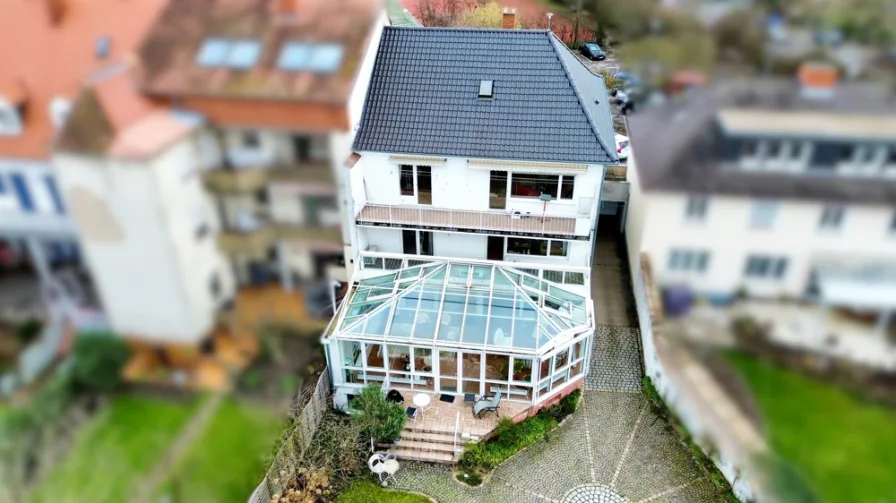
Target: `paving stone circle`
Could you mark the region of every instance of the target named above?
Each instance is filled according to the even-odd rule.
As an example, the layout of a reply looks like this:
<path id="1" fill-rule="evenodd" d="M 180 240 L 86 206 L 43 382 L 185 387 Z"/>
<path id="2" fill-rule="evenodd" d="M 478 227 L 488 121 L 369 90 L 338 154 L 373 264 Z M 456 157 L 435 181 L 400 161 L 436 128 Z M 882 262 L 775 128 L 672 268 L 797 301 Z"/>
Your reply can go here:
<path id="1" fill-rule="evenodd" d="M 609 489 L 598 485 L 584 485 L 576 488 L 569 492 L 563 500 L 563 503 L 628 503 L 623 497 Z"/>

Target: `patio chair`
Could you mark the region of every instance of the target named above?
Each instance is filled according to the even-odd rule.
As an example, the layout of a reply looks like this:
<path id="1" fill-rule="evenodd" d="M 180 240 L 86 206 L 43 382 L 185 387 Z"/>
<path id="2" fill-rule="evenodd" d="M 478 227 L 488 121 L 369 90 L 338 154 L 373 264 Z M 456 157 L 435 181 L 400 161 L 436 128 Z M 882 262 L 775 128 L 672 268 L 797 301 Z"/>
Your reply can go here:
<path id="1" fill-rule="evenodd" d="M 481 399 L 474 404 L 473 410 L 473 414 L 478 420 L 485 412 L 493 412 L 498 416 L 498 410 L 501 399 L 501 394 L 500 391 L 492 397 Z"/>
<path id="2" fill-rule="evenodd" d="M 412 419 L 415 423 L 419 412 L 417 408 L 413 407 L 407 407 L 406 409 L 406 413 L 407 417 L 411 419 Z"/>
<path id="3" fill-rule="evenodd" d="M 394 474 L 399 470 L 399 463 L 394 456 L 389 456 L 381 454 L 373 454 L 368 461 L 368 465 L 371 472 L 377 475 L 382 486 L 387 486 L 387 481 L 391 478 L 394 482 Z"/>

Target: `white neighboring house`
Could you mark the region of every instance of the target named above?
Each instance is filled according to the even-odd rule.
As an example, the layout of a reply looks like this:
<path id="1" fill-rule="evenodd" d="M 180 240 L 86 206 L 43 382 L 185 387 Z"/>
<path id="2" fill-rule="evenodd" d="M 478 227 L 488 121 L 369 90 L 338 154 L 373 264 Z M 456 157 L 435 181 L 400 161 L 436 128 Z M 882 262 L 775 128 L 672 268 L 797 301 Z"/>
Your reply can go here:
<path id="1" fill-rule="evenodd" d="M 547 265 L 590 267 L 606 164 L 617 163 L 608 95 L 602 79 L 586 69 L 549 31 L 444 29 L 391 27 L 385 28 L 354 149 L 356 154 L 349 164 L 357 257 L 363 252 L 479 259 Z M 505 49 L 519 50 L 523 54 L 508 65 Z"/>
<path id="2" fill-rule="evenodd" d="M 629 159 L 630 205 L 626 229 L 633 279 L 640 274 L 639 252 L 648 254 L 656 280 L 664 287 L 684 285 L 700 296 L 723 301 L 742 291 L 751 297 L 771 299 L 786 297 L 809 301 L 825 310 L 829 307 L 864 313 L 873 317 L 868 331 L 882 337 L 894 321 L 896 306 L 896 109 L 886 87 L 865 83 L 835 83 L 826 67 L 806 66 L 797 81 L 757 81 L 721 84 L 684 100 L 639 113 L 627 119 L 633 152 Z"/>

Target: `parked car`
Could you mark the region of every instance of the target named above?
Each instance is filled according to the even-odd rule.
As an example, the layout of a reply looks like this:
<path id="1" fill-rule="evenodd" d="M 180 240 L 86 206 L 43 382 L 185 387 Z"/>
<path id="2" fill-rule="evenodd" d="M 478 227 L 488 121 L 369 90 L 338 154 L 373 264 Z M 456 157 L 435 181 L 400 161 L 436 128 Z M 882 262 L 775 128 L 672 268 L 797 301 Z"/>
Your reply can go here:
<path id="1" fill-rule="evenodd" d="M 624 135 L 619 134 L 615 134 L 615 138 L 617 150 L 618 157 L 620 161 L 624 161 L 628 158 L 630 151 L 630 142 L 628 137 Z"/>
<path id="2" fill-rule="evenodd" d="M 590 60 L 599 60 L 597 61 L 605 60 L 607 55 L 599 46 L 598 44 L 592 43 L 584 43 L 579 46 L 579 52 L 583 55 Z"/>

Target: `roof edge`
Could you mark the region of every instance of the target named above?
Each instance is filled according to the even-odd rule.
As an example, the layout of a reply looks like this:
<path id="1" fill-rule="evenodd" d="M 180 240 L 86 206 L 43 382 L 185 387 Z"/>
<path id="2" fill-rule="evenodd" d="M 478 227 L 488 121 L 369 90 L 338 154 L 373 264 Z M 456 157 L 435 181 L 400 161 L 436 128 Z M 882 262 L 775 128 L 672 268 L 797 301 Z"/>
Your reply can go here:
<path id="1" fill-rule="evenodd" d="M 597 125 L 587 110 L 581 93 L 564 59 L 559 52 L 561 50 L 568 50 L 565 46 L 557 47 L 561 43 L 553 32 L 545 30 L 541 30 L 548 34 L 551 44 L 567 78 L 575 93 L 581 108 L 586 118 L 593 133 L 604 150 L 608 154 L 612 160 L 618 160 L 618 156 L 615 148 L 610 149 L 602 137 L 600 133 Z M 605 83 L 602 76 L 595 74 L 585 67 L 594 77 L 601 80 L 605 88 Z"/>

